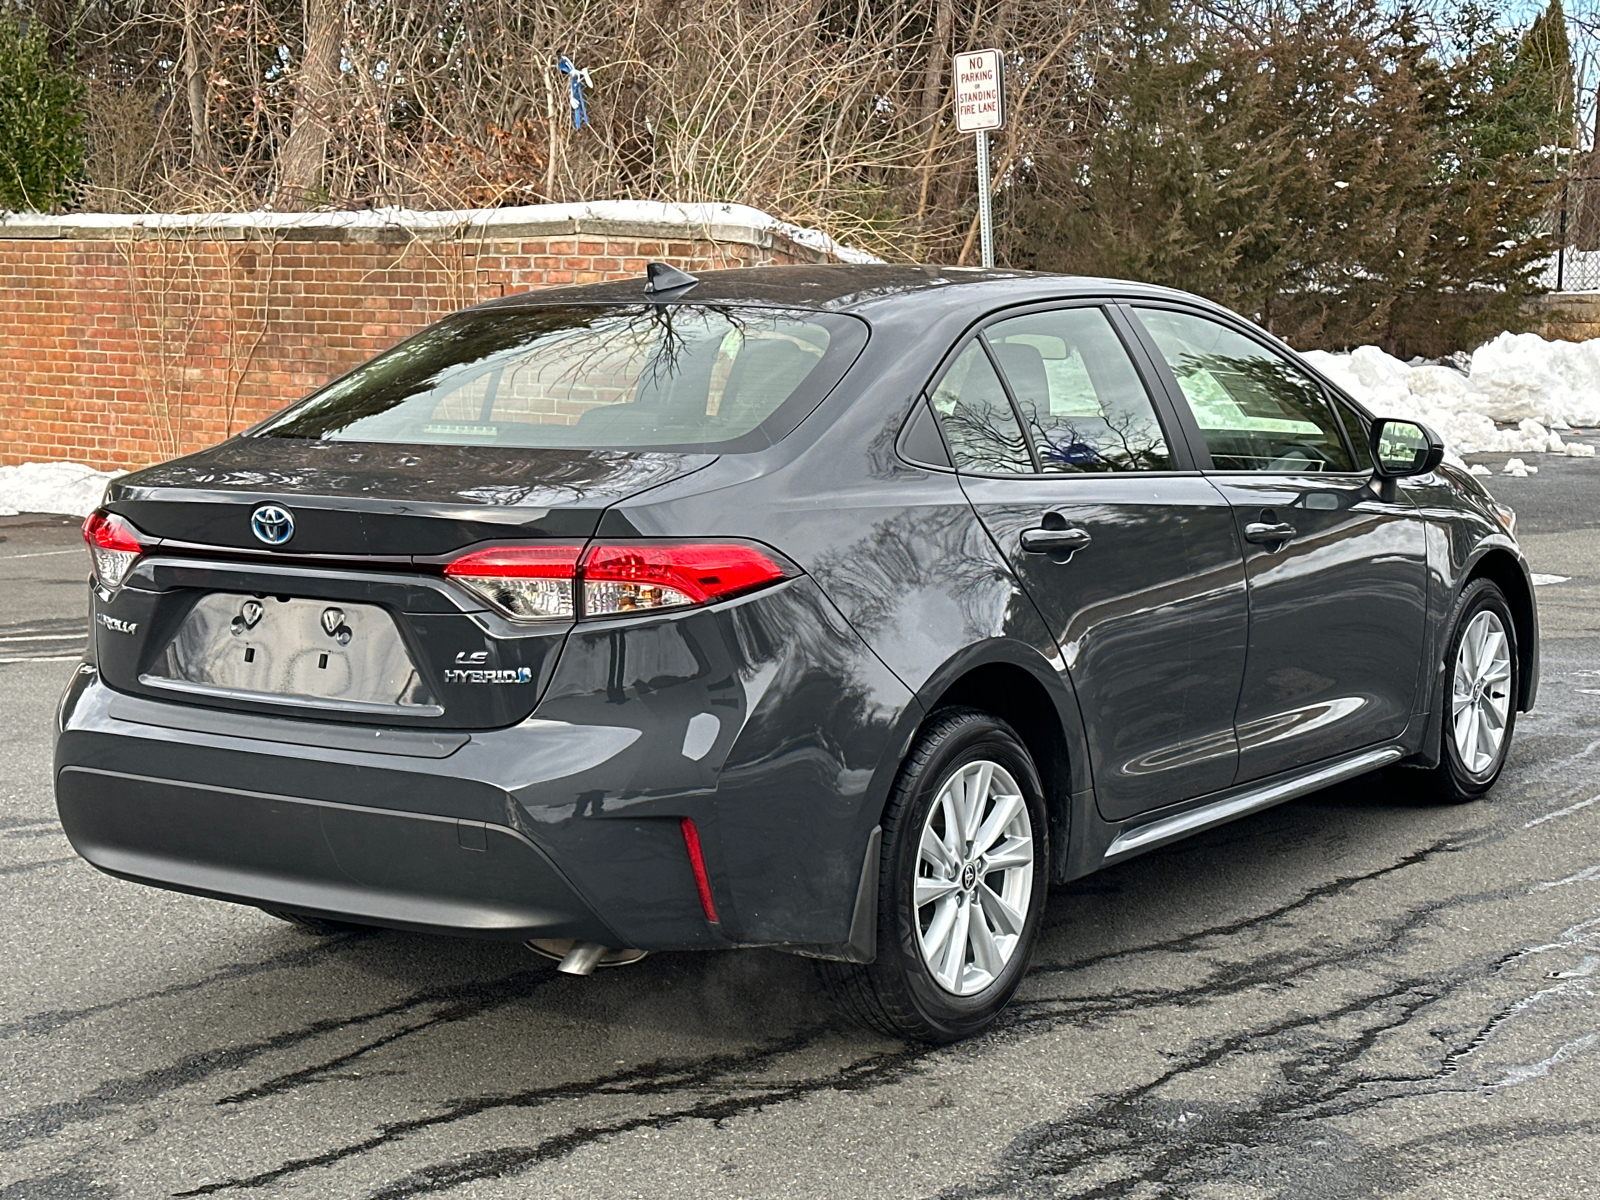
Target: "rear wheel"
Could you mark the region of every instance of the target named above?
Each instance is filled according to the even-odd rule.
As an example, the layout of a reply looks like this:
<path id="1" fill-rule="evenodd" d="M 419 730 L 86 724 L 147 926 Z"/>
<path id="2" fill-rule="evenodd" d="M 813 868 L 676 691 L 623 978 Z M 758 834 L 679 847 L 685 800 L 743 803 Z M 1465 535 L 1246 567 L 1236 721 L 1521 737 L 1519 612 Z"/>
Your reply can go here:
<path id="1" fill-rule="evenodd" d="M 296 926 L 310 932 L 327 935 L 370 930 L 371 926 L 364 926 L 359 924 L 311 916 L 289 911 L 263 908 L 260 910 L 268 915 Z"/>
<path id="2" fill-rule="evenodd" d="M 1505 763 L 1514 730 L 1519 676 L 1514 620 L 1502 591 L 1489 579 L 1472 580 L 1457 600 L 1446 648 L 1445 708 L 1440 764 L 1429 773 L 1432 797 L 1447 804 L 1471 801 L 1485 794 L 1495 783 Z"/>
<path id="3" fill-rule="evenodd" d="M 1026 748 L 1006 723 L 976 710 L 952 709 L 936 714 L 918 738 L 901 771 L 884 815 L 876 962 L 869 965 L 826 963 L 823 975 L 837 999 L 856 1019 L 885 1034 L 938 1043 L 970 1036 L 991 1024 L 1014 992 L 1028 967 L 1047 891 L 1048 828 L 1039 774 Z"/>

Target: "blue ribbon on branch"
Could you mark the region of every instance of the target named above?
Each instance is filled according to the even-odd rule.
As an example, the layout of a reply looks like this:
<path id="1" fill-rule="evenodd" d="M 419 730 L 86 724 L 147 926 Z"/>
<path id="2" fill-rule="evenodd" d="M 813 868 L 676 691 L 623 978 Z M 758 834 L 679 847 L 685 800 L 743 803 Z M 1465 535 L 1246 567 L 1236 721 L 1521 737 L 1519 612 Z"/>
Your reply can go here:
<path id="1" fill-rule="evenodd" d="M 558 66 L 561 72 L 568 77 L 572 115 L 575 129 L 581 129 L 588 121 L 586 106 L 583 93 L 584 87 L 592 87 L 592 81 L 589 70 L 577 68 L 566 55 L 561 55 L 558 59 Z"/>

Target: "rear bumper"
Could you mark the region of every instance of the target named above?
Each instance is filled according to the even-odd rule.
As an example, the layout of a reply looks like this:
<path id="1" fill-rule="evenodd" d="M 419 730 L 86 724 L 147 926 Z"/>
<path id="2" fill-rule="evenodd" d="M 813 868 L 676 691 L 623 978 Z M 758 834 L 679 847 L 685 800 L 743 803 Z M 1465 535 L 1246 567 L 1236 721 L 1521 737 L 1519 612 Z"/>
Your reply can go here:
<path id="1" fill-rule="evenodd" d="M 544 696 L 530 718 L 485 730 L 393 728 L 231 710 L 117 692 L 85 663 L 66 690 L 57 721 L 56 781 L 63 826 L 82 856 L 109 873 L 183 891 L 385 925 L 508 938 L 580 938 L 651 951 L 776 944 L 822 955 L 852 953 L 864 856 L 918 713 L 911 697 L 805 577 L 728 602 L 651 621 L 594 622 L 570 635 Z M 718 921 L 708 920 L 685 843 L 682 819 L 695 821 Z"/>
<path id="2" fill-rule="evenodd" d="M 77 852 L 98 868 L 119 877 L 194 894 L 393 927 L 501 938 L 573 938 L 620 946 L 623 940 L 590 909 L 541 850 L 517 831 L 481 822 L 297 798 L 256 791 L 67 765 L 57 775 L 57 799 L 63 824 Z"/>
<path id="3" fill-rule="evenodd" d="M 60 707 L 55 755 L 57 804 L 65 832 L 82 858 L 113 876 L 192 894 L 400 929 L 512 940 L 572 938 L 650 950 L 711 948 L 731 943 L 703 912 L 677 820 L 575 815 L 572 805 L 528 810 L 505 784 L 504 764 L 567 757 L 556 771 L 580 764 L 583 747 L 537 726 L 441 738 L 408 731 L 385 731 L 396 744 L 368 750 L 373 730 L 213 711 L 114 693 L 86 665 L 73 680 Z"/>

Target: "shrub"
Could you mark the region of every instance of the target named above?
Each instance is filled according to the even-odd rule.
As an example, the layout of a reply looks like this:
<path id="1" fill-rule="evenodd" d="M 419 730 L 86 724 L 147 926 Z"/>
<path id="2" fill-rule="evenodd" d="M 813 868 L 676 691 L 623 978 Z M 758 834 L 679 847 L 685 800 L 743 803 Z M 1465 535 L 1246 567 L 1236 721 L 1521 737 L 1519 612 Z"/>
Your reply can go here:
<path id="1" fill-rule="evenodd" d="M 65 202 L 82 169 L 83 149 L 79 128 L 84 116 L 79 109 L 85 86 L 69 67 L 58 67 L 51 61 L 45 28 L 39 20 L 22 21 L 14 8 L 0 9 L 0 208 L 45 211 Z"/>

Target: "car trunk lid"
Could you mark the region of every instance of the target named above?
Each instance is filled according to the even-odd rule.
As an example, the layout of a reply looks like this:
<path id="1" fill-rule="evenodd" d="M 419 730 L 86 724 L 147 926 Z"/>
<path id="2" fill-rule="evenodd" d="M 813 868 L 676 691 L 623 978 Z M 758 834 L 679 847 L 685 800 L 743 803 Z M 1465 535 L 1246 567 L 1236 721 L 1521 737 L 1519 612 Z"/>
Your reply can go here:
<path id="1" fill-rule="evenodd" d="M 191 705 L 347 722 L 462 729 L 513 724 L 533 711 L 572 621 L 514 622 L 442 574 L 443 563 L 469 547 L 500 543 L 557 543 L 581 548 L 610 504 L 709 464 L 715 456 L 675 453 L 339 444 L 240 438 L 214 449 L 113 481 L 105 506 L 134 525 L 144 549 L 124 585 L 95 591 L 92 616 L 95 655 L 105 682 L 119 690 Z M 294 529 L 279 547 L 271 545 L 253 529 L 252 515 L 265 508 L 287 511 Z"/>

